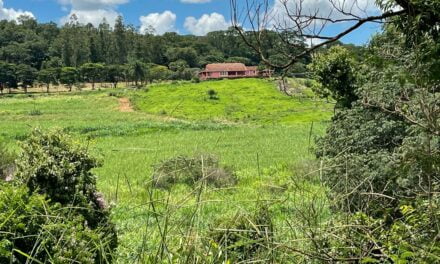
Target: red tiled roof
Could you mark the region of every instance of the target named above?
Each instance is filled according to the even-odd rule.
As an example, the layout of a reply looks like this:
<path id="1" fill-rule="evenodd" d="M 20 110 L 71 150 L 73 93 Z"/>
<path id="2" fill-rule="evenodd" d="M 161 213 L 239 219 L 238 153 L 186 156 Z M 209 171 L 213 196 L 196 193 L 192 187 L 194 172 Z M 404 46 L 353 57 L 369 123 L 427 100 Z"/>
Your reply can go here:
<path id="1" fill-rule="evenodd" d="M 246 71 L 247 69 L 247 67 L 242 63 L 218 63 L 214 64 L 210 64 L 206 65 L 206 67 L 205 71 L 207 72 L 211 72 L 230 71 Z"/>

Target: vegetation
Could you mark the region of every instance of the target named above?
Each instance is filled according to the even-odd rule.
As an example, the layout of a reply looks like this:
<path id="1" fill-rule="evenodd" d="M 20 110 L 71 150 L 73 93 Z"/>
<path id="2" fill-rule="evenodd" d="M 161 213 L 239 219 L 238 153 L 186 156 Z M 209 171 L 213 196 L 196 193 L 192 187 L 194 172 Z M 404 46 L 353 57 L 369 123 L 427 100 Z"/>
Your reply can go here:
<path id="1" fill-rule="evenodd" d="M 197 120 L 189 116 L 182 120 L 165 116 L 153 115 L 140 111 L 123 113 L 118 110 L 118 97 L 132 97 L 148 95 L 149 92 L 118 89 L 110 91 L 114 96 L 109 96 L 107 91 L 92 91 L 62 95 L 39 95 L 28 97 L 18 95 L 2 98 L 0 130 L 7 141 L 13 142 L 27 138 L 31 127 L 40 126 L 43 131 L 56 126 L 71 133 L 75 139 L 85 142 L 88 150 L 96 156 L 103 157 L 103 166 L 92 170 L 93 175 L 97 175 L 97 189 L 101 190 L 109 204 L 116 205 L 111 211 L 111 218 L 117 227 L 119 246 L 115 257 L 120 262 L 152 262 L 172 258 L 177 261 L 186 257 L 204 258 L 207 246 L 212 254 L 212 259 L 221 259 L 247 248 L 245 244 L 252 243 L 258 248 L 264 248 L 264 241 L 253 241 L 253 232 L 249 232 L 248 239 L 240 240 L 243 246 L 231 247 L 231 243 L 221 239 L 224 228 L 230 227 L 228 237 L 234 233 L 237 239 L 240 234 L 233 231 L 238 225 L 238 218 L 246 227 L 253 226 L 244 219 L 256 221 L 258 213 L 265 203 L 275 203 L 268 207 L 274 227 L 280 232 L 276 241 L 283 241 L 290 238 L 283 235 L 286 217 L 298 218 L 293 212 L 285 213 L 294 207 L 295 201 L 277 203 L 289 197 L 304 200 L 304 194 L 291 185 L 292 168 L 314 157 L 309 149 L 313 144 L 313 138 L 324 131 L 326 119 L 316 121 L 313 126 L 300 117 L 280 126 L 276 116 L 272 115 L 273 121 L 263 125 L 271 117 L 271 113 L 264 113 L 265 119 L 257 119 L 249 124 L 228 124 Z M 184 161 L 195 174 L 183 175 L 200 175 L 201 155 L 213 162 L 208 162 L 213 178 L 188 184 L 179 182 L 168 185 L 166 189 L 154 186 L 155 168 L 169 168 Z M 205 85 L 228 84 L 239 89 L 252 83 L 263 83 L 258 89 L 267 89 L 273 97 L 279 94 L 275 87 L 261 80 L 233 80 L 235 81 L 205 82 Z M 296 99 L 281 95 L 277 100 L 286 105 L 290 103 L 293 110 L 300 104 Z M 313 193 L 323 193 L 319 185 L 304 183 L 305 189 Z M 317 100 L 320 109 L 329 109 L 325 116 L 331 116 L 332 106 Z M 27 114 L 30 109 L 39 109 L 43 115 L 31 116 Z M 229 97 L 234 90 L 226 89 L 219 101 Z M 201 85 L 200 97 L 207 99 L 206 89 Z M 248 98 L 256 93 L 239 94 L 235 96 Z M 165 170 L 167 175 L 176 175 L 175 170 Z M 167 251 L 160 255 L 165 242 Z M 134 107 L 140 109 L 135 98 Z M 263 256 L 267 251 L 258 250 Z M 163 242 L 163 234 L 167 240 Z"/>
<path id="2" fill-rule="evenodd" d="M 114 249 L 117 245 L 116 231 L 110 222 L 108 208 L 104 206 L 102 198 L 100 199 L 96 190 L 95 177 L 89 172 L 96 164 L 83 148 L 74 143 L 60 131 L 50 132 L 44 135 L 37 129 L 23 145 L 23 151 L 17 161 L 17 172 L 9 183 L 0 183 L 2 188 L 0 192 L 0 219 L 2 231 L 0 235 L 0 258 L 1 262 L 22 263 L 27 261 L 40 262 L 44 261 L 55 262 L 61 262 L 65 261 L 87 263 L 111 262 Z"/>
<path id="3" fill-rule="evenodd" d="M 310 88 L 300 85 L 295 85 L 299 88 L 297 93 L 293 98 L 285 96 L 278 91 L 276 85 L 271 81 L 252 79 L 242 79 L 240 80 L 224 80 L 209 82 L 196 83 L 160 84 L 149 87 L 148 91 L 138 94 L 132 98 L 136 105 L 142 110 L 152 114 L 157 114 L 164 112 L 173 117 L 194 120 L 206 121 L 211 120 L 223 122 L 239 122 L 272 124 L 277 123 L 288 124 L 300 122 L 317 122 L 330 119 L 334 105 L 330 103 L 325 103 L 315 97 Z M 211 96 L 212 91 L 217 93 Z"/>
<path id="4" fill-rule="evenodd" d="M 80 25 L 74 17 L 63 27 L 40 25 L 30 18 L 21 18 L 20 23 L 1 22 L 0 29 L 13 35 L 15 30 L 24 32 L 35 45 L 29 46 L 28 40 L 6 42 L 1 46 L 0 79 L 1 91 L 22 86 L 25 92 L 36 77 L 49 88 L 51 83 L 63 82 L 73 92 L 66 95 L 9 95 L 1 97 L 0 132 L 8 144 L 0 144 L 0 175 L 8 181 L 0 181 L 0 262 L 165 263 L 440 263 L 440 130 L 439 126 L 440 104 L 439 92 L 440 74 L 440 1 L 379 0 L 380 14 L 363 18 L 342 6 L 333 6 L 344 18 L 335 20 L 315 14 L 303 14 L 302 0 L 288 17 L 294 25 L 272 31 L 244 32 L 233 15 L 236 29 L 212 33 L 205 37 L 139 34 L 118 19 L 113 29 L 104 23 L 98 28 Z M 277 81 L 253 79 L 225 80 L 201 82 L 193 76 L 196 68 L 209 61 L 241 61 L 250 64 L 265 63 L 274 67 L 285 77 L 295 71 L 311 70 L 314 80 L 290 78 Z M 375 36 L 365 49 L 338 46 L 333 43 L 369 21 L 384 22 L 383 31 Z M 332 37 L 321 35 L 324 31 L 305 33 L 312 22 L 352 23 L 342 32 Z M 84 80 L 90 82 L 110 81 L 115 89 L 75 93 L 71 87 Z M 245 0 L 248 14 L 260 13 L 269 2 Z M 307 47 L 304 38 L 321 39 L 321 43 Z M 258 25 L 262 16 L 247 16 L 249 24 Z M 128 89 L 131 81 L 139 88 L 149 83 L 148 89 Z M 232 0 L 233 13 L 238 11 L 238 1 Z M 103 167 L 91 154 L 104 158 Z M 289 1 L 280 1 L 281 7 L 289 8 Z M 118 82 L 126 82 L 127 87 L 117 89 Z M 35 54 L 50 54 L 42 59 Z M 27 52 L 10 52 L 20 48 Z M 105 201 L 114 206 L 111 211 Z"/>

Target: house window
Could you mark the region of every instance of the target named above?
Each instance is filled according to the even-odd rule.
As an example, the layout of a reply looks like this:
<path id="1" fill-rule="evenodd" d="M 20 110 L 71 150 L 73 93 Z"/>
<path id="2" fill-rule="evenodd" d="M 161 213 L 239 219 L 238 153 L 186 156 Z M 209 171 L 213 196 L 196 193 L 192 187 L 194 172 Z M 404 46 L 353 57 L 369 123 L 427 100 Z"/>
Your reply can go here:
<path id="1" fill-rule="evenodd" d="M 228 76 L 228 72 L 227 71 L 223 71 L 219 74 L 222 76 Z"/>

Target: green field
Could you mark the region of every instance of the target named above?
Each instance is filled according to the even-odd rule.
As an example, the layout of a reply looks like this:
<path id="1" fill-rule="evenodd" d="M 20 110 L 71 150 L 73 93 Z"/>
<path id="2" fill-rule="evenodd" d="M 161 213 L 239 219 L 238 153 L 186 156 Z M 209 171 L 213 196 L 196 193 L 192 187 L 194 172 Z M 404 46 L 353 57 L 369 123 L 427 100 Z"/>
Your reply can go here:
<path id="1" fill-rule="evenodd" d="M 103 161 L 103 166 L 94 170 L 98 176 L 99 188 L 114 207 L 113 218 L 117 225 L 120 240 L 119 263 L 146 262 L 145 257 L 157 254 L 159 247 L 165 243 L 167 247 L 168 258 L 179 257 L 181 245 L 197 245 L 212 225 L 240 213 L 252 212 L 258 203 L 268 203 L 274 216 L 275 229 L 287 241 L 286 221 L 294 221 L 293 207 L 308 201 L 308 194 L 323 192 L 318 184 L 306 183 L 307 189 L 300 191 L 295 186 L 295 178 L 305 171 L 304 166 L 314 168 L 312 150 L 314 138 L 322 134 L 332 114 L 333 105 L 307 97 L 288 97 L 276 90 L 276 86 L 268 80 L 243 80 L 153 85 L 146 91 L 134 91 L 126 89 L 107 91 L 85 92 L 76 94 L 0 97 L 0 136 L 16 148 L 34 126 L 46 129 L 59 128 L 71 133 L 83 143 L 88 145 L 91 152 Z M 222 164 L 233 167 L 238 179 L 237 184 L 231 188 L 218 189 L 204 186 L 195 189 L 186 185 L 175 185 L 168 191 L 151 187 L 152 166 L 163 160 L 180 155 L 198 156 L 207 154 L 217 155 Z M 118 97 L 131 97 L 136 112 L 119 112 Z M 207 93 L 210 88 L 218 93 L 218 100 L 209 99 Z M 166 244 L 163 235 L 166 228 Z"/>
<path id="2" fill-rule="evenodd" d="M 155 114 L 168 114 L 175 117 L 195 120 L 226 121 L 245 122 L 259 124 L 287 124 L 303 122 L 317 122 L 330 119 L 332 104 L 323 104 L 319 101 L 304 99 L 300 96 L 295 100 L 277 91 L 276 83 L 268 80 L 250 79 L 242 79 L 240 80 L 224 80 L 208 82 L 197 84 L 189 83 L 161 84 L 151 87 L 148 92 L 137 95 L 133 100 L 142 111 Z M 214 90 L 217 94 L 218 99 L 209 99 L 208 90 Z M 300 95 L 309 95 L 309 90 L 305 88 Z"/>

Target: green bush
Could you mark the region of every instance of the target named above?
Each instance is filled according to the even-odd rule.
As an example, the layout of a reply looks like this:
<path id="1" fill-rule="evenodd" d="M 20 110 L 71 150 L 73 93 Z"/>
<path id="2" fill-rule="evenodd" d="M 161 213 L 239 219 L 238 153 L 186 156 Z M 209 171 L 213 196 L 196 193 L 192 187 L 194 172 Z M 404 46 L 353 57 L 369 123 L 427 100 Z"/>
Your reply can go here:
<path id="1" fill-rule="evenodd" d="M 218 94 L 215 90 L 211 89 L 210 88 L 207 92 L 208 95 L 210 100 L 219 100 Z"/>
<path id="2" fill-rule="evenodd" d="M 100 229 L 93 230 L 84 224 L 85 220 L 81 214 L 77 214 L 74 209 L 63 207 L 58 203 L 52 203 L 43 195 L 32 193 L 24 186 L 17 186 L 10 183 L 0 183 L 0 230 L 0 263 L 24 263 L 28 261 L 50 263 L 84 263 L 111 262 L 111 239 Z"/>
<path id="3" fill-rule="evenodd" d="M 57 263 L 64 262 L 71 263 L 70 259 L 80 259 L 79 263 L 111 262 L 111 256 L 117 245 L 117 238 L 115 227 L 110 220 L 110 212 L 101 195 L 96 188 L 96 176 L 90 171 L 100 164 L 90 156 L 87 149 L 59 130 L 44 132 L 35 129 L 23 144 L 22 151 L 17 160 L 17 173 L 13 183 L 14 187 L 7 186 L 1 190 L 0 208 L 2 213 L 0 217 L 1 230 L 9 230 L 1 234 L 1 257 L 6 258 L 10 257 L 18 259 L 28 256 L 34 257 L 45 261 L 55 259 Z"/>
<path id="4" fill-rule="evenodd" d="M 156 187 L 163 188 L 168 188 L 175 184 L 184 184 L 193 185 L 200 181 L 204 181 L 208 184 L 217 187 L 223 187 L 235 184 L 236 180 L 235 174 L 232 169 L 220 166 L 218 159 L 211 155 L 201 155 L 194 157 L 180 156 L 163 161 L 154 167 L 153 181 Z"/>

